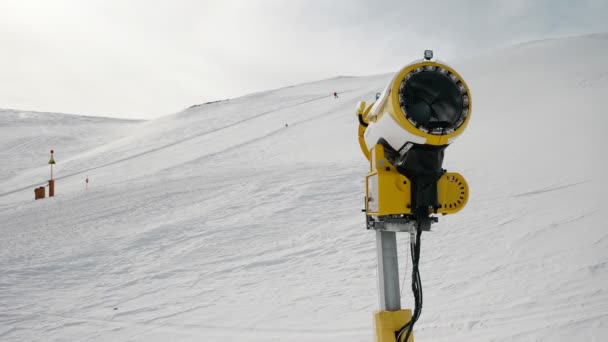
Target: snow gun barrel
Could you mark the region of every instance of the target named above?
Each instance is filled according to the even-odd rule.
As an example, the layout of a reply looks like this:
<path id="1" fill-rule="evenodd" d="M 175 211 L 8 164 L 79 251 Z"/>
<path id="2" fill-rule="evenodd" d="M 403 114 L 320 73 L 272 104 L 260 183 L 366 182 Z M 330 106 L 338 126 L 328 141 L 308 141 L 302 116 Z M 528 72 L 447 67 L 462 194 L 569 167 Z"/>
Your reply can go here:
<path id="1" fill-rule="evenodd" d="M 469 89 L 463 78 L 453 69 L 444 63 L 430 60 L 420 60 L 407 65 L 396 74 L 376 101 L 369 106 L 364 102 L 358 103 L 357 112 L 362 122 L 367 125 L 361 145 L 364 155 L 369 156 L 369 150 L 382 139 L 396 151 L 402 149 L 407 143 L 437 146 L 447 145 L 453 142 L 465 129 L 471 116 L 471 107 L 472 103 Z"/>
<path id="2" fill-rule="evenodd" d="M 375 219 L 397 215 L 407 215 L 414 220 L 435 213 L 447 214 L 456 212 L 463 208 L 468 198 L 468 187 L 463 177 L 456 173 L 447 173 L 442 167 L 445 148 L 455 140 L 465 129 L 471 117 L 472 102 L 469 88 L 460 74 L 446 64 L 432 59 L 432 52 L 427 51 L 423 60 L 415 61 L 398 71 L 384 90 L 370 106 L 361 101 L 357 106 L 357 115 L 359 119 L 359 142 L 363 153 L 371 163 L 367 181 L 366 214 Z"/>

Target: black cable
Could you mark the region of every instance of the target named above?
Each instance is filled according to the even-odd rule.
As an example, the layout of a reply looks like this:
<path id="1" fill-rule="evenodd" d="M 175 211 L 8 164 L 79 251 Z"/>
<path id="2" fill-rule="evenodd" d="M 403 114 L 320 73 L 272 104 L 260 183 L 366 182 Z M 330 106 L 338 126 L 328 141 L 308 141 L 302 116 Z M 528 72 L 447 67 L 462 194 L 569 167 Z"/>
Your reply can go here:
<path id="1" fill-rule="evenodd" d="M 420 245 L 422 230 L 419 224 L 416 234 L 415 241 L 410 241 L 410 249 L 412 261 L 412 290 L 414 297 L 415 306 L 414 307 L 414 312 L 410 321 L 407 323 L 396 332 L 396 341 L 401 342 L 401 336 L 406 336 L 402 341 L 407 342 L 413 330 L 414 325 L 420 316 L 423 302 L 422 285 L 419 269 L 420 249 Z"/>
<path id="2" fill-rule="evenodd" d="M 358 117 L 359 123 L 364 127 L 368 127 L 368 123 L 366 123 L 363 119 L 363 118 L 362 114 L 359 114 Z"/>

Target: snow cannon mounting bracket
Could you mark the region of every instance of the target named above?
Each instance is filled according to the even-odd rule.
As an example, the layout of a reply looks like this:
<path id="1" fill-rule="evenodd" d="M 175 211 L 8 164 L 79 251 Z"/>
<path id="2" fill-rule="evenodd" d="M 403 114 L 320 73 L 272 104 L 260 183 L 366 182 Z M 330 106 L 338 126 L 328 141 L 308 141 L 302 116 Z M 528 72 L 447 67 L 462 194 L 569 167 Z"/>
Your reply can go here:
<path id="1" fill-rule="evenodd" d="M 438 223 L 438 217 L 429 217 L 418 219 L 406 216 L 402 217 L 383 217 L 379 218 L 366 215 L 366 226 L 368 230 L 396 232 L 411 232 L 414 230 L 419 229 L 423 231 L 430 231 L 432 223 Z"/>

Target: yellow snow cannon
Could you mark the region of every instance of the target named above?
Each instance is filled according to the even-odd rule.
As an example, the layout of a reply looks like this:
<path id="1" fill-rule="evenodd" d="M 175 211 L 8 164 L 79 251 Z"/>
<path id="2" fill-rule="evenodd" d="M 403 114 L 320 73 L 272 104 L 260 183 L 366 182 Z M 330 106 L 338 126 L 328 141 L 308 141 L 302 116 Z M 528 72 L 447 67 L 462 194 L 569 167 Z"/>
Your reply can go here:
<path id="1" fill-rule="evenodd" d="M 431 214 L 451 214 L 460 211 L 467 203 L 469 192 L 467 182 L 460 174 L 446 171 L 442 167 L 445 149 L 464 131 L 470 119 L 472 106 L 470 90 L 461 75 L 444 63 L 433 59 L 431 50 L 426 50 L 424 59 L 415 61 L 398 71 L 383 92 L 376 95 L 376 100 L 370 105 L 360 101 L 356 111 L 359 121 L 359 142 L 363 153 L 370 162 L 370 170 L 366 178 L 366 193 L 365 208 L 368 229 L 385 229 L 388 222 L 403 223 L 410 221 L 422 223 L 424 231 L 430 229 L 430 223 L 438 220 Z"/>

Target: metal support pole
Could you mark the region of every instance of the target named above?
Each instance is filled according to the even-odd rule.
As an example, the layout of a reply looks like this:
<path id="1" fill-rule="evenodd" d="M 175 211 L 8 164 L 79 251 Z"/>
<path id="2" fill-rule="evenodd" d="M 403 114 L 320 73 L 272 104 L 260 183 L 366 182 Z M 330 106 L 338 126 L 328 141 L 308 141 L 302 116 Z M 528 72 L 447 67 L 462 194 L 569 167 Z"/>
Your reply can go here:
<path id="1" fill-rule="evenodd" d="M 376 241 L 378 264 L 378 276 L 379 302 L 381 311 L 397 311 L 401 309 L 400 296 L 400 289 L 396 233 L 388 231 L 376 231 Z"/>

